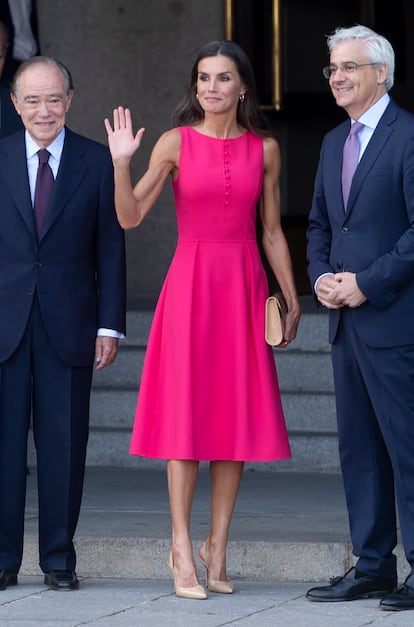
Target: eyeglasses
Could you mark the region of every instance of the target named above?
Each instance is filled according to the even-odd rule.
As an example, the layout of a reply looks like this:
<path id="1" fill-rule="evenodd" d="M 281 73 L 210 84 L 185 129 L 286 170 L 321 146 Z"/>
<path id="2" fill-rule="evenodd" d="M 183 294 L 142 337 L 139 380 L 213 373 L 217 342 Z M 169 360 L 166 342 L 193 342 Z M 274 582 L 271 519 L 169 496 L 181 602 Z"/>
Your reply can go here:
<path id="1" fill-rule="evenodd" d="M 354 62 L 347 62 L 339 66 L 333 65 L 326 66 L 322 69 L 323 75 L 326 79 L 330 79 L 331 75 L 336 73 L 339 70 L 346 74 L 351 74 L 361 67 L 370 66 L 377 66 L 382 64 L 378 62 L 365 63 L 363 64 L 358 64 Z"/>

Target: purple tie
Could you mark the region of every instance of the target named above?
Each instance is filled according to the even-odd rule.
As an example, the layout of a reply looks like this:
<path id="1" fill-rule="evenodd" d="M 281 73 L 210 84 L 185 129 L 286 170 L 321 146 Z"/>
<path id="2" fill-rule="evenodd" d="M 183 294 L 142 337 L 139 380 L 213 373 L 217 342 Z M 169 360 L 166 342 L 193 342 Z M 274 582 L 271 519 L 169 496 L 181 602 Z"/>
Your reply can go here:
<path id="1" fill-rule="evenodd" d="M 38 239 L 40 239 L 44 220 L 53 188 L 54 182 L 53 174 L 48 162 L 50 154 L 45 148 L 38 151 L 39 164 L 37 173 L 34 202 L 34 214 Z"/>
<path id="2" fill-rule="evenodd" d="M 350 190 L 352 181 L 358 162 L 360 146 L 358 134 L 364 125 L 358 121 L 352 124 L 348 137 L 345 142 L 343 152 L 342 181 L 342 188 L 344 204 L 346 209 Z"/>

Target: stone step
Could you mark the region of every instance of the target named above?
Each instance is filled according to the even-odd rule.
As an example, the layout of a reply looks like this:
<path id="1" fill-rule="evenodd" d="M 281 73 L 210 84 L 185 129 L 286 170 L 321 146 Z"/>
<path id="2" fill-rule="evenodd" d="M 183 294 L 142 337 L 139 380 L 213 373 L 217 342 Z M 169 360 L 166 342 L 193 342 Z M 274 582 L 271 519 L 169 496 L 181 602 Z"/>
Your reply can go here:
<path id="1" fill-rule="evenodd" d="M 337 446 L 337 437 L 335 433 L 311 432 L 295 432 L 289 431 L 289 438 L 292 454 L 292 459 L 271 462 L 247 463 L 246 468 L 253 470 L 267 470 L 299 472 L 339 472 L 339 462 Z M 131 436 L 131 429 L 115 430 L 98 427 L 90 429 L 87 457 L 87 467 L 140 468 L 161 468 L 165 467 L 165 461 L 145 458 L 139 458 L 128 454 Z M 30 438 L 28 449 L 28 465 L 36 465 L 36 456 L 32 438 Z"/>
<path id="2" fill-rule="evenodd" d="M 291 432 L 336 433 L 335 410 L 335 402 L 333 393 L 285 392 L 281 394 L 287 426 Z M 136 390 L 93 389 L 91 400 L 91 428 L 120 431 L 125 430 L 130 431 L 133 423 L 137 398 Z"/>
<path id="3" fill-rule="evenodd" d="M 327 581 L 331 576 L 343 573 L 354 564 L 349 537 L 348 520 L 340 475 L 281 472 L 250 472 L 245 470 L 231 525 L 227 564 L 229 575 L 236 580 L 236 587 L 242 580 L 281 582 Z M 82 577 L 165 579 L 171 582 L 171 575 L 166 565 L 171 539 L 171 527 L 165 466 L 161 472 L 142 467 L 141 469 L 87 468 L 83 502 L 75 542 L 78 557 L 77 572 Z M 21 575 L 39 575 L 37 493 L 35 468 L 28 477 L 24 557 Z M 211 484 L 207 466 L 202 463 L 197 483 L 192 512 L 191 529 L 195 551 L 208 533 Z M 396 549 L 401 580 L 408 574 L 401 544 Z M 331 625 L 336 624 L 333 616 Z"/>
<path id="4" fill-rule="evenodd" d="M 319 392 L 333 392 L 333 383 L 330 354 L 323 351 L 304 351 L 296 349 L 274 350 L 274 354 L 281 391 L 298 392 L 308 391 Z M 104 370 L 94 372 L 93 387 L 97 389 L 102 388 L 131 389 L 137 391 L 142 372 L 145 354 L 145 347 L 135 347 L 127 346 L 120 349 L 116 362 Z"/>
<path id="5" fill-rule="evenodd" d="M 305 313 L 302 318 L 298 336 L 294 343 L 285 350 L 274 350 L 284 410 L 293 456 L 291 460 L 265 464 L 265 468 L 309 472 L 339 472 L 333 381 L 329 345 L 327 341 L 327 315 L 318 313 Z M 151 468 L 163 466 L 163 461 L 139 459 L 128 454 L 139 385 L 145 354 L 147 340 L 152 319 L 152 312 L 130 312 L 127 317 L 127 338 L 122 341 L 118 359 L 111 367 L 94 373 L 91 401 L 91 421 L 87 463 L 91 467 L 122 467 L 146 466 Z M 34 463 L 35 455 L 31 444 L 29 454 L 29 463 Z M 264 466 L 251 464 L 252 469 Z"/>
<path id="6" fill-rule="evenodd" d="M 251 463 L 246 466 L 256 470 L 262 469 L 310 472 L 339 472 L 339 462 L 337 448 L 337 435 L 331 420 L 334 414 L 334 409 L 326 413 L 325 422 L 321 422 L 318 429 L 315 429 L 312 413 L 306 415 L 300 411 L 294 411 L 290 420 L 290 413 L 286 411 L 286 419 L 292 452 L 292 458 L 288 460 L 255 464 Z M 100 422 L 92 422 L 90 432 L 87 459 L 87 465 L 93 467 L 142 467 L 157 468 L 165 466 L 163 461 L 138 458 L 128 454 L 130 442 L 136 394 L 129 392 L 129 402 L 131 406 L 131 411 L 124 414 L 124 423 L 119 423 L 116 428 L 108 422 L 104 425 Z M 110 394 L 110 402 L 102 398 L 102 405 L 108 413 L 107 415 L 109 422 L 112 415 L 112 400 L 122 405 L 124 410 L 125 405 L 120 398 L 126 394 L 119 392 L 115 394 Z M 302 398 L 304 408 L 309 409 L 314 401 L 318 407 L 317 399 L 306 396 Z M 284 405 L 289 408 L 291 400 L 293 408 L 298 407 L 298 396 L 290 399 L 284 398 Z M 32 443 L 29 449 L 29 464 L 35 464 L 35 454 Z M 304 415 L 306 420 L 299 421 Z"/>
<path id="7" fill-rule="evenodd" d="M 292 453 L 292 459 L 270 462 L 246 463 L 246 468 L 254 470 L 267 470 L 301 472 L 339 472 L 339 464 L 336 435 L 323 433 L 317 434 L 290 433 L 289 437 Z M 98 430 L 91 430 L 89 441 L 87 459 L 87 465 L 91 467 L 105 467 L 110 466 L 122 468 L 162 468 L 166 465 L 164 460 L 141 458 L 129 455 L 130 432 L 121 432 Z M 29 463 L 34 465 L 35 459 L 31 456 Z"/>
<path id="8" fill-rule="evenodd" d="M 293 346 L 295 350 L 310 351 L 321 351 L 330 352 L 330 346 L 328 342 L 328 316 L 325 310 L 318 310 L 314 308 L 307 302 L 303 307 L 304 310 L 299 327 L 298 334 Z M 126 346 L 145 346 L 147 342 L 150 327 L 153 315 L 152 311 L 127 311 L 127 337 L 121 343 Z"/>

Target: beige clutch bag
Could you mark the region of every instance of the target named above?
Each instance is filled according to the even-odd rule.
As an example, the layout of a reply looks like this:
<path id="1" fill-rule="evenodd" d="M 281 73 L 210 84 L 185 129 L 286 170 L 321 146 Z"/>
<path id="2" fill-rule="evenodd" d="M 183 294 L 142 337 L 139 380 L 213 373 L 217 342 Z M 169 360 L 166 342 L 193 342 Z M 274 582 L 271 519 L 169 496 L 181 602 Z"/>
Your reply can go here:
<path id="1" fill-rule="evenodd" d="M 265 341 L 271 346 L 275 347 L 283 343 L 285 320 L 287 312 L 287 305 L 282 292 L 278 292 L 267 298 L 265 305 Z"/>

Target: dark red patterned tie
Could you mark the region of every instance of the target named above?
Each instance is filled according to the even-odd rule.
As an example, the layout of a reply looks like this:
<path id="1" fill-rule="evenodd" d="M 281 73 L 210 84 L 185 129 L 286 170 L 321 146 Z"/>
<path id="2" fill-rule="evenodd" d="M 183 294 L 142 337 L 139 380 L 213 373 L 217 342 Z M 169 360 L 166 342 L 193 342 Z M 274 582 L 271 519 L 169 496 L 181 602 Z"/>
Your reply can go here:
<path id="1" fill-rule="evenodd" d="M 34 204 L 34 211 L 37 235 L 39 240 L 41 235 L 42 229 L 54 183 L 54 179 L 52 171 L 48 163 L 48 161 L 50 154 L 45 148 L 38 151 L 39 164 L 36 181 Z"/>

